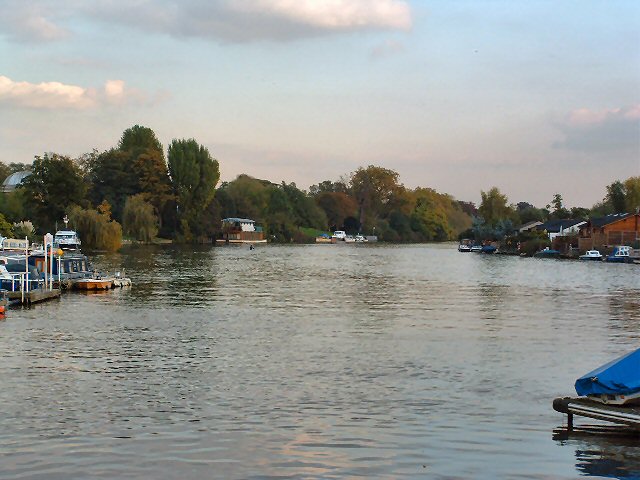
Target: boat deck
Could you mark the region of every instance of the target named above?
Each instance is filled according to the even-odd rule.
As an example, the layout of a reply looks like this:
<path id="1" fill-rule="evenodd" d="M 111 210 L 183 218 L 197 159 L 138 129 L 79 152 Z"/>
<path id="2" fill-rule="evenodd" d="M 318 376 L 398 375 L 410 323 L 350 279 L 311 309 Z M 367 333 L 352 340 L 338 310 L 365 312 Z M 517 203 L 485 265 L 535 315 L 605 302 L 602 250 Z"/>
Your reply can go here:
<path id="1" fill-rule="evenodd" d="M 640 431 L 640 405 L 626 406 L 611 405 L 605 404 L 583 397 L 565 397 L 553 399 L 553 409 L 559 412 L 567 414 L 568 418 L 568 428 L 570 431 L 573 427 L 573 416 L 576 415 L 609 422 L 619 425 L 624 425 Z"/>

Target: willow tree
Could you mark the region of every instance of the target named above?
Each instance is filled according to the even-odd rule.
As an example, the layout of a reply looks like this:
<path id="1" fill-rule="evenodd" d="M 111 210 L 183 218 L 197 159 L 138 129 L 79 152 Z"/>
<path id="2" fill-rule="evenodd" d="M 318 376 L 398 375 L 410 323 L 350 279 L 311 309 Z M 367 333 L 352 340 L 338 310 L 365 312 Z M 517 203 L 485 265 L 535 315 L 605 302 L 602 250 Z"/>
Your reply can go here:
<path id="1" fill-rule="evenodd" d="M 69 216 L 71 223 L 78 232 L 82 240 L 83 246 L 89 249 L 98 250 L 115 251 L 119 249 L 122 244 L 122 229 L 119 223 L 111 219 L 109 203 L 104 202 L 98 208 L 98 210 L 90 209 L 83 209 L 77 206 L 69 210 Z"/>
<path id="2" fill-rule="evenodd" d="M 207 212 L 215 196 L 215 187 L 220 177 L 218 161 L 211 156 L 207 148 L 198 144 L 194 139 L 186 139 L 178 140 L 174 139 L 171 143 L 168 150 L 168 162 L 169 172 L 177 206 L 177 217 L 179 224 L 179 230 L 185 241 L 195 240 L 213 234 L 215 220 L 209 217 Z"/>
<path id="3" fill-rule="evenodd" d="M 123 214 L 123 230 L 125 234 L 139 241 L 146 242 L 151 242 L 158 233 L 158 218 L 155 212 L 154 206 L 144 200 L 144 195 L 139 194 L 134 196 L 128 197 L 125 203 Z"/>

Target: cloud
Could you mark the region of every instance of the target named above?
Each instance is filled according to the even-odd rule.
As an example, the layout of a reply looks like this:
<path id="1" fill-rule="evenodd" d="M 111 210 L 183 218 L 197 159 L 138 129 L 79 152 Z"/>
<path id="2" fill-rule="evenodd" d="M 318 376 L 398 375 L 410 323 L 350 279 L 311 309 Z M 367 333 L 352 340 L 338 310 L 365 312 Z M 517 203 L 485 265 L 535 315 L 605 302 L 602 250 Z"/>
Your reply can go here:
<path id="1" fill-rule="evenodd" d="M 407 29 L 411 27 L 411 13 L 407 2 L 396 0 L 327 0 L 320 2 L 316 0 L 257 0 L 253 2 L 240 2 L 236 4 L 236 8 L 263 14 L 268 14 L 298 23 L 331 30 L 340 29 L 350 29 L 366 27 L 373 27 L 397 29 Z"/>
<path id="2" fill-rule="evenodd" d="M 2 6 L 2 15 L 0 15 L 0 29 L 5 35 L 14 40 L 29 43 L 50 42 L 67 38 L 70 34 L 69 30 L 59 24 L 59 17 L 61 10 L 49 8 L 44 2 L 27 2 L 19 0 L 7 0 Z"/>
<path id="3" fill-rule="evenodd" d="M 626 152 L 640 156 L 640 104 L 628 107 L 600 110 L 594 110 L 583 108 L 575 110 L 567 115 L 565 119 L 557 125 L 564 136 L 563 140 L 554 144 L 554 148 L 559 148 L 582 152 L 605 153 L 615 153 Z"/>
<path id="4" fill-rule="evenodd" d="M 283 41 L 334 33 L 364 30 L 408 30 L 412 24 L 411 11 L 407 2 L 403 0 L 287 0 L 138 0 L 125 3 L 113 0 L 98 0 L 85 4 L 82 8 L 84 14 L 103 21 L 125 24 L 140 29 L 182 37 L 198 37 L 237 42 L 245 42 L 259 40 L 272 40 Z"/>
<path id="5" fill-rule="evenodd" d="M 108 80 L 102 89 L 89 88 L 73 85 L 69 85 L 58 82 L 50 82 L 34 83 L 14 81 L 6 76 L 0 76 L 0 106 L 5 105 L 16 107 L 51 110 L 57 109 L 85 110 L 113 104 L 133 103 L 137 104 L 148 103 L 149 99 L 139 91 L 126 88 L 123 80 Z"/>

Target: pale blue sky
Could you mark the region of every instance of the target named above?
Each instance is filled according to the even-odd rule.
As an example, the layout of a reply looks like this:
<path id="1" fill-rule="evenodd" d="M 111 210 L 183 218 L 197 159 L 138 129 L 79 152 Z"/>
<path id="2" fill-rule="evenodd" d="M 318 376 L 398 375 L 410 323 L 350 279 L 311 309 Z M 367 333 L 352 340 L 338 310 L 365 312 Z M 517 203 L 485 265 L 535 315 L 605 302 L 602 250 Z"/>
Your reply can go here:
<path id="1" fill-rule="evenodd" d="M 123 130 L 137 123 L 152 128 L 166 147 L 172 138 L 196 138 L 219 160 L 223 180 L 232 180 L 239 172 L 275 181 L 295 182 L 301 189 L 324 180 L 334 180 L 370 163 L 398 171 L 404 185 L 430 187 L 463 200 L 479 201 L 480 191 L 496 186 L 514 202 L 527 201 L 542 207 L 560 192 L 568 206 L 589 206 L 603 198 L 607 183 L 640 174 L 640 1 L 519 1 L 285 0 L 0 0 L 0 49 L 0 161 L 27 162 L 48 150 L 76 157 L 94 148 L 102 150 L 115 146 Z"/>

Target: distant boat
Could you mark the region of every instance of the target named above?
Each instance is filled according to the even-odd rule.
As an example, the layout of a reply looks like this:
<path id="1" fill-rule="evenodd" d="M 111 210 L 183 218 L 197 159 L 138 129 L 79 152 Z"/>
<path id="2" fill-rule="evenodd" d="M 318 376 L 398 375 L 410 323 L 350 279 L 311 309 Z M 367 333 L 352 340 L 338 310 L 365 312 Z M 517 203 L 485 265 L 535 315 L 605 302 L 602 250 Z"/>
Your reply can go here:
<path id="1" fill-rule="evenodd" d="M 54 247 L 64 250 L 80 250 L 81 242 L 76 232 L 72 230 L 62 230 L 56 232 L 54 238 Z"/>
<path id="2" fill-rule="evenodd" d="M 490 254 L 495 253 L 497 249 L 495 246 L 491 245 L 483 245 L 481 248 L 481 253 L 485 253 Z"/>
<path id="3" fill-rule="evenodd" d="M 581 260 L 596 261 L 601 261 L 603 257 L 599 251 L 597 250 L 589 250 L 583 255 L 579 256 L 580 261 Z"/>
<path id="4" fill-rule="evenodd" d="M 541 258 L 558 258 L 560 255 L 560 251 L 552 249 L 548 247 L 545 247 L 545 249 L 539 251 L 534 254 L 534 257 Z"/>
<path id="5" fill-rule="evenodd" d="M 459 244 L 458 249 L 459 252 L 471 252 L 472 247 L 468 244 L 461 244 L 463 243 Z"/>
<path id="6" fill-rule="evenodd" d="M 575 383 L 575 388 L 578 395 L 586 396 L 593 400 L 608 404 L 619 405 L 640 402 L 640 349 L 636 349 L 580 377 Z"/>
<path id="7" fill-rule="evenodd" d="M 478 253 L 482 252 L 483 250 L 483 249 L 482 245 L 472 245 L 471 248 L 471 252 Z"/>
<path id="8" fill-rule="evenodd" d="M 629 263 L 633 260 L 630 257 L 630 252 L 631 248 L 628 246 L 616 246 L 613 253 L 606 257 L 605 261 L 612 263 Z"/>

